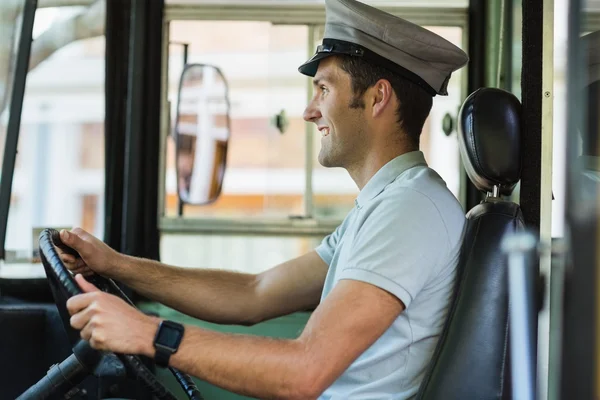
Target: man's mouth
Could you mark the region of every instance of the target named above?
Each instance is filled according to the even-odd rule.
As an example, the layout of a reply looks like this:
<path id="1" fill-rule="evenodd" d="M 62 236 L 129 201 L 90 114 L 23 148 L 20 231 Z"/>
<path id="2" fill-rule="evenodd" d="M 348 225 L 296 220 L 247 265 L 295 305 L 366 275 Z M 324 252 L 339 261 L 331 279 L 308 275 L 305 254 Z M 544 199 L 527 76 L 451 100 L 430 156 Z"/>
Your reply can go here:
<path id="1" fill-rule="evenodd" d="M 322 137 L 328 136 L 330 132 L 330 129 L 327 127 L 322 127 L 324 128 L 319 128 L 320 133 L 321 131 Z"/>

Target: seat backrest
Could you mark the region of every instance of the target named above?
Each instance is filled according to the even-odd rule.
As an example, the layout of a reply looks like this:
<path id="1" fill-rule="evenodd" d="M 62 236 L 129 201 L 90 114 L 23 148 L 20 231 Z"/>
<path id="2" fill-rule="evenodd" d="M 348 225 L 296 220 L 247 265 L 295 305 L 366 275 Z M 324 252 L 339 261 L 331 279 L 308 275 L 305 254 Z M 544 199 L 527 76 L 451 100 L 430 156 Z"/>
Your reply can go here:
<path id="1" fill-rule="evenodd" d="M 459 113 L 459 140 L 462 160 L 469 177 L 476 187 L 487 194 L 486 199 L 468 212 L 466 230 L 459 267 L 456 292 L 445 326 L 426 375 L 422 382 L 417 398 L 425 400 L 509 399 L 511 395 L 510 380 L 509 343 L 508 273 L 507 258 L 500 249 L 503 235 L 524 229 L 525 225 L 519 205 L 502 197 L 511 193 L 520 178 L 521 167 L 520 142 L 520 122 L 521 106 L 517 98 L 508 92 L 498 89 L 484 88 L 478 90 L 468 97 Z"/>

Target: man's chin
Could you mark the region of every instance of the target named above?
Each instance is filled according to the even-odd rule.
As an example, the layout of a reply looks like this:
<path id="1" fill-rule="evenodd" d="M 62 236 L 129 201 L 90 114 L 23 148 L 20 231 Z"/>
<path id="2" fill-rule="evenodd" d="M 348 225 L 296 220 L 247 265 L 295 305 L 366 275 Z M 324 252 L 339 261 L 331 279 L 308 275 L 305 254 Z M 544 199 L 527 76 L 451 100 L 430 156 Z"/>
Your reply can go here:
<path id="1" fill-rule="evenodd" d="M 335 168 L 340 167 L 342 166 L 338 164 L 327 158 L 320 158 L 319 156 L 319 162 L 323 167 L 328 168 Z"/>
<path id="2" fill-rule="evenodd" d="M 318 157 L 318 160 L 319 162 L 322 166 L 327 168 L 331 167 L 331 165 L 330 161 L 326 155 L 322 155 L 324 154 L 321 152 Z"/>
<path id="3" fill-rule="evenodd" d="M 318 160 L 320 164 L 324 167 L 329 168 L 334 168 L 343 167 L 340 159 L 341 157 L 336 158 L 336 154 L 332 154 L 332 152 L 328 152 L 322 147 L 318 156 Z"/>

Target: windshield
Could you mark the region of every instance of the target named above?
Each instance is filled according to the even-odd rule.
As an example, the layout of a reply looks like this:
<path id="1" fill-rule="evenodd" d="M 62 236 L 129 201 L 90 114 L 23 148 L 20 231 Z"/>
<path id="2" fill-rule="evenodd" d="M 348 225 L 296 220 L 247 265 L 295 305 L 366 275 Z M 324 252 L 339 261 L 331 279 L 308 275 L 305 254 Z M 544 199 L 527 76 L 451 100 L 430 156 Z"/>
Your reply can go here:
<path id="1" fill-rule="evenodd" d="M 5 244 L 6 263 L 20 264 L 14 267 L 15 272 L 23 273 L 22 263 L 37 262 L 37 242 L 40 229 L 48 227 L 65 228 L 79 226 L 102 237 L 104 202 L 104 48 L 104 2 L 100 1 L 88 6 L 45 7 L 36 9 L 31 33 L 32 39 L 28 71 L 16 71 L 13 92 L 20 88 L 22 73 L 27 72 L 18 136 L 8 216 L 3 222 L 7 224 Z M 21 53 L 15 52 L 17 56 L 14 64 L 20 69 Z M 20 37 L 21 23 L 16 28 Z M 4 268 L 3 276 L 12 268 Z M 15 143 L 6 141 L 6 148 Z M 17 38 L 19 46 L 24 38 Z M 24 7 L 21 15 L 29 9 Z M 64 171 L 70 171 L 67 178 Z M 72 29 L 76 26 L 84 29 Z"/>
<path id="2" fill-rule="evenodd" d="M 9 101 L 12 89 L 14 78 L 17 45 L 19 41 L 20 24 L 24 1 L 13 1 L 9 2 L 0 2 L 0 160 L 3 157 L 9 110 Z"/>

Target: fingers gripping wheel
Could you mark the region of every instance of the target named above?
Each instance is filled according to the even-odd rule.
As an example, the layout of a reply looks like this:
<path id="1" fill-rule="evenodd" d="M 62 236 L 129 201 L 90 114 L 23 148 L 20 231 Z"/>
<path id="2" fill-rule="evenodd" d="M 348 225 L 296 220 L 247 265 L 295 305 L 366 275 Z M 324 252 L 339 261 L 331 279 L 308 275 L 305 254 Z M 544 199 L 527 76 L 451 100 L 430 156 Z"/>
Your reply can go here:
<path id="1" fill-rule="evenodd" d="M 79 254 L 73 249 L 68 247 L 61 241 L 59 231 L 52 229 L 45 229 L 39 236 L 39 248 L 42 262 L 59 312 L 66 330 L 73 344 L 79 341 L 79 333 L 70 326 L 70 316 L 66 307 L 66 300 L 73 296 L 83 293 L 75 280 L 58 255 L 55 246 L 66 253 L 79 258 Z M 173 400 L 177 399 L 156 378 L 137 356 L 116 354 L 127 368 L 135 374 L 158 399 Z M 201 395 L 190 376 L 182 373 L 174 368 L 169 368 L 189 398 L 193 400 L 202 400 Z M 131 301 L 112 280 L 96 275 L 89 280 L 101 290 L 116 295 L 134 307 Z"/>
<path id="2" fill-rule="evenodd" d="M 127 297 L 113 281 L 96 274 L 94 274 L 86 279 L 88 280 L 102 291 L 114 294 L 127 301 L 129 305 L 133 305 L 131 301 Z M 60 233 L 56 230 L 52 229 L 48 229 L 51 239 L 52 244 L 68 255 L 78 258 L 80 257 L 77 251 L 63 243 L 60 237 Z M 70 277 L 73 283 L 78 287 L 74 279 L 72 279 L 72 276 L 65 267 L 65 270 Z"/>

